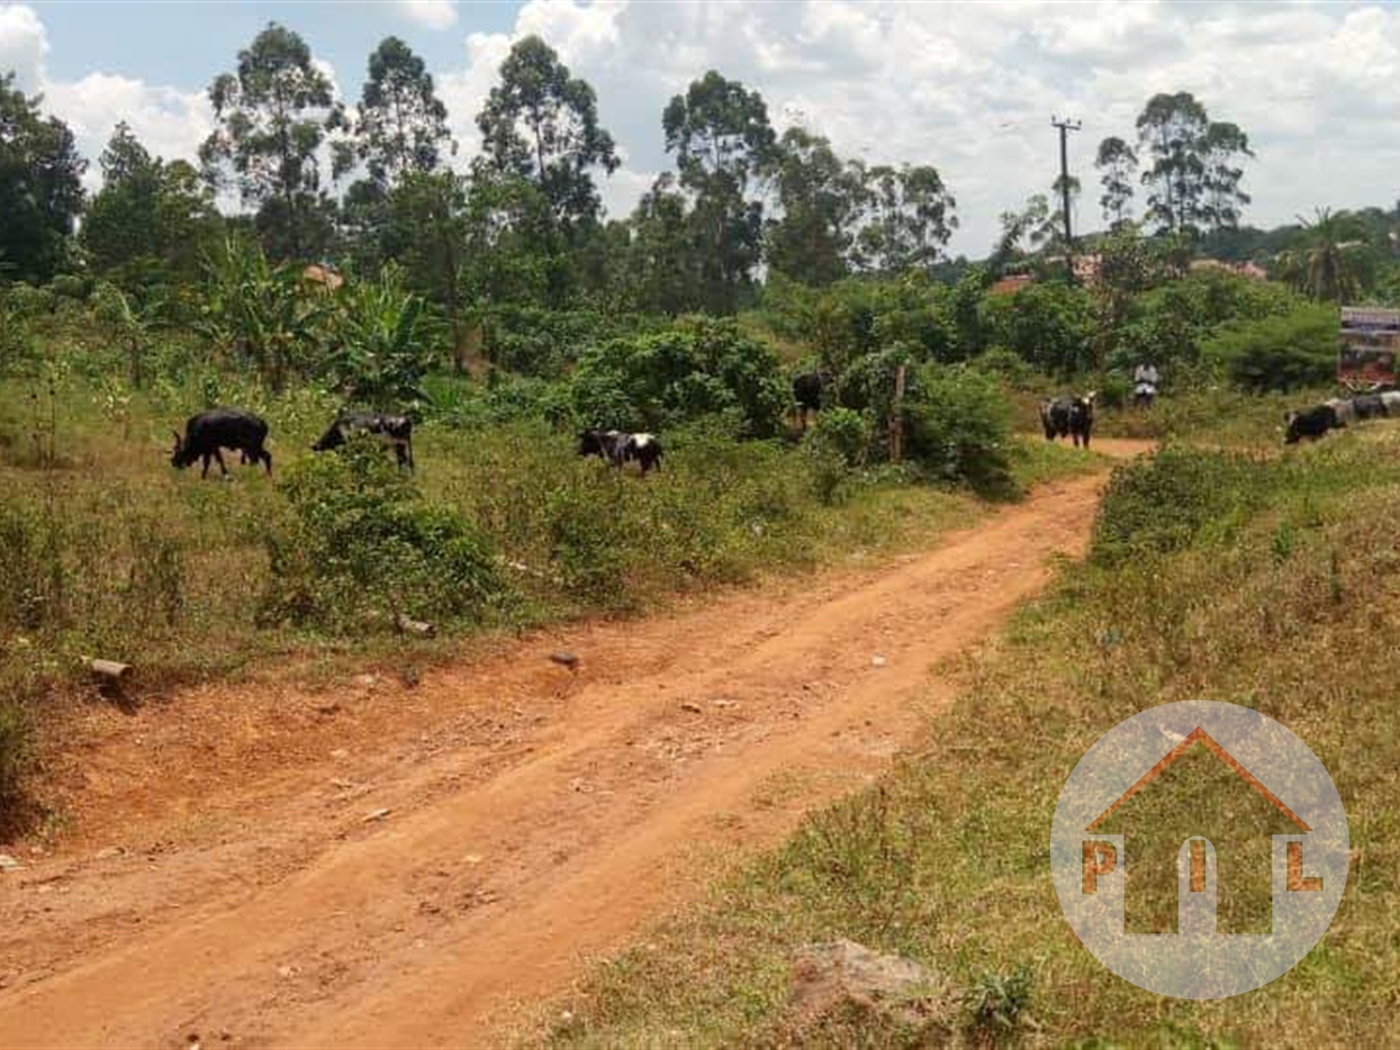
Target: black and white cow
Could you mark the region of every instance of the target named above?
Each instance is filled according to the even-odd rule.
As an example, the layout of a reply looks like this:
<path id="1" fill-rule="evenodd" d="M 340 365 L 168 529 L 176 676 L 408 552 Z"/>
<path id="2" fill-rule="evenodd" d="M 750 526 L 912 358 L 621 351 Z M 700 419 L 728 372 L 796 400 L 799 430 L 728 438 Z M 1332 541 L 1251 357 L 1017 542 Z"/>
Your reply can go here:
<path id="1" fill-rule="evenodd" d="M 264 447 L 269 427 L 258 415 L 239 408 L 220 407 L 198 414 L 188 419 L 184 436 L 174 431 L 175 442 L 170 461 L 172 466 L 181 469 L 190 466 L 199 458 L 203 461 L 201 477 L 207 478 L 211 459 L 217 461 L 222 474 L 227 477 L 228 471 L 221 454 L 222 449 L 241 451 L 243 464 L 262 462 L 269 477 L 272 471 L 272 456 Z"/>
<path id="2" fill-rule="evenodd" d="M 1329 430 L 1345 428 L 1348 424 L 1336 407 L 1337 402 L 1326 402 L 1298 411 L 1289 412 L 1286 417 L 1285 444 L 1296 444 L 1302 439 L 1317 440 L 1326 434 Z M 1355 416 L 1349 411 L 1345 414 Z"/>
<path id="3" fill-rule="evenodd" d="M 317 442 L 311 446 L 314 452 L 329 451 L 340 447 L 357 434 L 366 434 L 374 436 L 393 449 L 398 465 L 413 470 L 415 466 L 412 449 L 412 420 L 406 416 L 357 411 L 342 412 Z"/>
<path id="4" fill-rule="evenodd" d="M 1091 392 L 1082 396 L 1064 395 L 1042 401 L 1040 408 L 1040 417 L 1047 441 L 1067 436 L 1071 437 L 1075 447 L 1089 448 L 1093 422 L 1093 407 L 1097 393 Z"/>
<path id="5" fill-rule="evenodd" d="M 591 428 L 580 433 L 578 452 L 581 456 L 597 455 L 615 467 L 621 468 L 626 462 L 638 462 L 642 475 L 660 465 L 664 450 L 661 444 L 654 434 L 643 432 L 632 433 L 598 428 Z"/>

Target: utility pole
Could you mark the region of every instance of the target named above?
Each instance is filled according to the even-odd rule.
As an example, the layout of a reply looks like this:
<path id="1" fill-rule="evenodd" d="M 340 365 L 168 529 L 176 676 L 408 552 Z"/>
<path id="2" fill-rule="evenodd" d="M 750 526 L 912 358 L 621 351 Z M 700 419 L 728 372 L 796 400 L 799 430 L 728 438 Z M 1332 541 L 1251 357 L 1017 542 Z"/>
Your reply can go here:
<path id="1" fill-rule="evenodd" d="M 1065 258 L 1068 280 L 1072 285 L 1075 281 L 1072 258 L 1073 248 L 1071 222 L 1070 189 L 1067 160 L 1067 137 L 1069 132 L 1081 130 L 1082 125 L 1080 120 L 1060 119 L 1052 115 L 1052 126 L 1058 129 L 1060 150 L 1060 180 Z"/>

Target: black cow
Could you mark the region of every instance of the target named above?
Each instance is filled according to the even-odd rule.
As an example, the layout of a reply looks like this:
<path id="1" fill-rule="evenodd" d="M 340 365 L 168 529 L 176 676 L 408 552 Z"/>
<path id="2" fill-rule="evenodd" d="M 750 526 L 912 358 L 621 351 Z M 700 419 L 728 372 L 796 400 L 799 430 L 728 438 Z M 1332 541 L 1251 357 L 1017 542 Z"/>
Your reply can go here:
<path id="1" fill-rule="evenodd" d="M 412 449 L 412 420 L 405 415 L 392 415 L 360 411 L 342 412 L 317 442 L 311 446 L 314 452 L 328 451 L 341 447 L 356 434 L 368 434 L 377 437 L 387 445 L 393 448 L 398 465 L 413 471 L 415 466 Z"/>
<path id="2" fill-rule="evenodd" d="M 581 456 L 597 455 L 615 467 L 621 468 L 626 462 L 638 462 L 642 475 L 660 464 L 663 454 L 663 447 L 655 435 L 645 432 L 632 433 L 595 428 L 580 432 L 578 452 Z"/>
<path id="3" fill-rule="evenodd" d="M 1075 446 L 1089 448 L 1093 422 L 1093 406 L 1096 394 L 1092 392 L 1083 396 L 1064 395 L 1042 401 L 1040 408 L 1040 417 L 1047 441 L 1070 436 Z"/>
<path id="4" fill-rule="evenodd" d="M 264 447 L 269 428 L 264 420 L 250 412 L 237 408 L 217 408 L 193 416 L 187 422 L 184 437 L 174 431 L 175 442 L 170 461 L 173 468 L 182 469 L 202 458 L 202 477 L 207 478 L 211 459 L 217 461 L 223 475 L 227 477 L 228 471 L 221 454 L 222 449 L 241 451 L 243 464 L 263 462 L 268 476 L 272 474 L 272 456 Z"/>
<path id="5" fill-rule="evenodd" d="M 1319 439 L 1332 429 L 1341 429 L 1347 427 L 1347 421 L 1337 409 L 1335 405 L 1329 402 L 1298 411 L 1289 412 L 1285 418 L 1286 422 L 1285 444 L 1297 444 L 1303 437 L 1313 441 Z"/>
<path id="6" fill-rule="evenodd" d="M 822 371 L 799 374 L 792 379 L 793 399 L 797 406 L 801 428 L 806 429 L 808 412 L 819 412 L 823 405 L 823 395 L 826 388 L 831 386 L 833 380 L 829 372 Z"/>

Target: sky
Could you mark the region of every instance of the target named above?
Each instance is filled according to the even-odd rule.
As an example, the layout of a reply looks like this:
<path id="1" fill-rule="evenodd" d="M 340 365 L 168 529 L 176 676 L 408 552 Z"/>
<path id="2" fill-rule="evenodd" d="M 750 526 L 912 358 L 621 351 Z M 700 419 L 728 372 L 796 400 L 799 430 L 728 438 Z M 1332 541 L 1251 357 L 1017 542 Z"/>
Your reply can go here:
<path id="1" fill-rule="evenodd" d="M 1400 6 L 1369 3 L 1049 3 L 905 4 L 840 0 L 642 2 L 638 0 L 530 0 L 524 3 L 459 3 L 452 0 L 362 0 L 358 2 L 0 2 L 0 71 L 13 70 L 24 90 L 43 92 L 45 109 L 70 123 L 90 166 L 89 188 L 101 181 L 95 161 L 116 122 L 125 119 L 153 153 L 191 159 L 213 125 L 206 88 L 270 20 L 300 32 L 350 105 L 359 97 L 368 55 L 383 37 L 397 34 L 426 59 L 462 147 L 454 163 L 465 166 L 478 146 L 474 120 L 513 41 L 534 32 L 597 91 L 601 122 L 616 139 L 623 165 L 599 184 L 610 215 L 623 216 L 668 163 L 659 118 L 667 101 L 710 68 L 762 92 L 778 130 L 795 123 L 829 137 L 839 154 L 868 162 L 933 164 L 958 202 L 952 252 L 982 257 L 996 238 L 999 215 L 1049 187 L 1058 173 L 1058 143 L 1051 116 L 1078 118 L 1084 129 L 1070 137 L 1070 167 L 1086 188 L 1076 212 L 1081 229 L 1100 226 L 1094 149 L 1109 134 L 1133 140 L 1135 117 L 1152 93 L 1186 90 L 1204 103 L 1213 119 L 1234 121 L 1245 130 L 1258 157 L 1247 165 L 1244 187 L 1254 198 L 1245 221 L 1267 227 L 1323 207 L 1391 206 L 1400 195 Z"/>

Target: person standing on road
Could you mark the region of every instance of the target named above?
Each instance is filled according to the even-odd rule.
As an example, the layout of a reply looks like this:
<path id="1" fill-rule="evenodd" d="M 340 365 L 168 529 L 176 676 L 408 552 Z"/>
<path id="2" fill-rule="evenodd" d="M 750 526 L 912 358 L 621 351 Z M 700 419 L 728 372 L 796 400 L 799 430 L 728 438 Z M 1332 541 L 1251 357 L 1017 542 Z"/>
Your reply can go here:
<path id="1" fill-rule="evenodd" d="M 1155 365 L 1147 361 L 1138 363 L 1133 374 L 1133 402 L 1136 407 L 1150 407 L 1156 397 L 1160 378 L 1158 370 Z"/>

